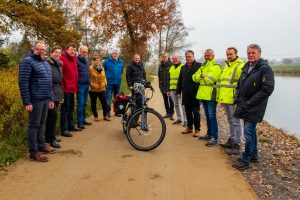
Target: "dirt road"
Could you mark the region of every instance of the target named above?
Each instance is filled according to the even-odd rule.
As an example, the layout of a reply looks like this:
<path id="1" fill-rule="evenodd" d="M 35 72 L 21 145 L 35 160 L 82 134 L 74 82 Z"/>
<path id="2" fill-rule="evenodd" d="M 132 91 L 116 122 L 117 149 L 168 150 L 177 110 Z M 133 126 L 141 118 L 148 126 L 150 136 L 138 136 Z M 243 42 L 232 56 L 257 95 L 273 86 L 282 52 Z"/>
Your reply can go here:
<path id="1" fill-rule="evenodd" d="M 19 199 L 26 200 L 42 199 L 72 200 L 76 199 L 87 200 L 133 200 L 137 199 L 150 200 L 154 199 L 165 200 L 170 199 L 174 200 L 225 199 L 233 200 L 238 199 L 257 199 L 256 195 L 245 180 L 241 173 L 231 167 L 231 163 L 220 147 L 207 148 L 204 143 L 188 135 L 180 134 L 184 127 L 172 125 L 170 120 L 167 120 L 167 135 L 160 147 L 150 152 L 139 152 L 131 147 L 122 131 L 119 117 L 112 117 L 112 122 L 95 122 L 81 133 L 75 133 L 74 138 L 62 138 L 62 149 L 58 150 L 57 154 L 50 155 L 48 163 L 31 162 L 26 158 L 20 160 L 10 167 L 6 174 L 0 176 L 0 200 L 15 200 Z M 151 106 L 163 114 L 163 101 L 157 86 L 156 78 L 153 84 L 157 90 Z M 202 133 L 206 132 L 204 124 L 202 121 Z"/>

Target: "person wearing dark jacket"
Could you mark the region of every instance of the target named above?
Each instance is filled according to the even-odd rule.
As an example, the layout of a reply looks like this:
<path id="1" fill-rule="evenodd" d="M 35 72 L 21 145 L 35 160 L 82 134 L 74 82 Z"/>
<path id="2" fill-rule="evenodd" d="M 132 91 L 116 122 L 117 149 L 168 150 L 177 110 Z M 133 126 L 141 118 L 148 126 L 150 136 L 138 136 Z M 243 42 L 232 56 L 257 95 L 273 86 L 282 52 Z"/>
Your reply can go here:
<path id="1" fill-rule="evenodd" d="M 200 103 L 198 99 L 196 97 L 199 85 L 199 83 L 194 82 L 192 79 L 192 75 L 196 73 L 201 66 L 201 63 L 196 62 L 194 56 L 194 52 L 191 50 L 185 51 L 186 63 L 181 69 L 181 70 L 177 85 L 176 94 L 180 97 L 182 94 L 182 105 L 184 105 L 187 118 L 187 126 L 188 126 L 182 133 L 182 134 L 186 134 L 193 133 L 193 125 L 195 129 L 195 133 L 200 130 Z"/>
<path id="2" fill-rule="evenodd" d="M 45 140 L 48 144 L 49 142 L 51 146 L 55 148 L 61 148 L 61 145 L 57 142 L 61 140 L 56 139 L 55 134 L 57 118 L 58 107 L 60 103 L 63 103 L 63 93 L 61 85 L 62 83 L 62 74 L 61 63 L 59 59 L 60 58 L 62 49 L 58 46 L 54 46 L 51 50 L 50 58 L 47 60 L 51 67 L 52 75 L 52 84 L 54 99 L 54 108 L 48 110 L 48 113 L 46 121 Z"/>
<path id="3" fill-rule="evenodd" d="M 235 100 L 236 108 L 234 116 L 238 118 L 243 119 L 244 123 L 244 134 L 246 142 L 245 145 L 245 150 L 240 158 L 237 159 L 232 166 L 237 169 L 242 170 L 247 168 L 250 166 L 250 162 L 258 162 L 258 157 L 257 142 L 256 125 L 263 120 L 269 97 L 273 92 L 275 83 L 274 79 L 274 75 L 272 70 L 267 61 L 261 58 L 261 49 L 259 45 L 255 44 L 252 44 L 247 47 L 248 62 L 245 65 L 242 72 L 237 88 Z"/>
<path id="4" fill-rule="evenodd" d="M 80 54 L 77 58 L 78 78 L 78 83 L 77 104 L 77 118 L 78 128 L 83 129 L 86 127 L 83 125 L 91 125 L 91 123 L 86 121 L 86 107 L 88 100 L 89 89 L 90 83 L 90 64 L 88 58 L 88 47 L 85 46 L 81 46 L 79 50 Z"/>
<path id="5" fill-rule="evenodd" d="M 163 53 L 162 55 L 162 59 L 158 69 L 158 71 L 159 87 L 163 96 L 165 108 L 166 110 L 166 115 L 162 117 L 166 118 L 170 117 L 171 120 L 174 120 L 174 116 L 173 118 L 174 112 L 174 104 L 170 95 L 169 96 L 170 86 L 170 75 L 169 71 L 171 66 L 173 65 L 171 61 L 169 59 L 168 53 Z"/>
<path id="6" fill-rule="evenodd" d="M 51 68 L 45 58 L 46 56 L 46 46 L 44 41 L 37 41 L 34 45 L 32 51 L 26 55 L 24 59 L 22 59 L 19 65 L 19 86 L 22 99 L 25 110 L 29 112 L 29 125 L 27 133 L 29 150 L 31 160 L 41 162 L 47 162 L 48 158 L 40 154 L 42 153 L 55 153 L 54 149 L 49 149 L 46 147 L 44 137 L 42 132 L 45 119 L 47 114 L 48 108 L 53 109 L 54 105 L 54 101 L 52 89 L 52 77 Z"/>
<path id="7" fill-rule="evenodd" d="M 146 75 L 143 63 L 142 64 L 140 56 L 139 54 L 135 54 L 133 57 L 133 62 L 127 67 L 126 74 L 126 78 L 127 84 L 129 88 L 132 88 L 134 84 L 135 83 L 141 80 L 146 80 Z M 137 108 L 140 108 L 142 105 L 142 100 L 140 94 L 134 94 L 134 92 L 132 89 L 132 95 L 136 95 L 136 100 Z"/>

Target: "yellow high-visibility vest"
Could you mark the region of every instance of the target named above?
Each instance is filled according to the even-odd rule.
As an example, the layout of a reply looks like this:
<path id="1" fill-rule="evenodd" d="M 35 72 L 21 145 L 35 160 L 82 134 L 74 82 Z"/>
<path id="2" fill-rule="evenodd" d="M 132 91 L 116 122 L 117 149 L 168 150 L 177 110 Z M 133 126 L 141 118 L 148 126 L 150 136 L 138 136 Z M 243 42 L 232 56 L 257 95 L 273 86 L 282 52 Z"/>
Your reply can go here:
<path id="1" fill-rule="evenodd" d="M 245 63 L 242 59 L 238 58 L 232 62 L 226 62 L 227 65 L 225 66 L 220 77 L 220 80 L 218 92 L 218 97 L 217 99 L 219 103 L 232 104 L 234 103 L 234 100 L 236 92 L 237 85 L 242 72 L 243 66 L 244 68 Z"/>
<path id="2" fill-rule="evenodd" d="M 180 64 L 176 69 L 175 66 L 176 65 L 172 65 L 169 70 L 170 76 L 170 90 L 176 90 L 177 86 L 178 80 L 182 66 L 184 66 L 184 64 Z"/>

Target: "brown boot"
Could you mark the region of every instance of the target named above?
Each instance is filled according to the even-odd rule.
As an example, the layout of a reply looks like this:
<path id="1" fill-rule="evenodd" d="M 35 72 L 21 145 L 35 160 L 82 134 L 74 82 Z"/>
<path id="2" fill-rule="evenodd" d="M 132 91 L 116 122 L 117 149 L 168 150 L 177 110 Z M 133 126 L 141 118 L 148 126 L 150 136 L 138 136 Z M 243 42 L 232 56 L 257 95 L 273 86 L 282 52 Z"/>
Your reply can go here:
<path id="1" fill-rule="evenodd" d="M 187 128 L 185 130 L 180 133 L 185 134 L 193 133 L 193 129 Z"/>
<path id="2" fill-rule="evenodd" d="M 48 158 L 44 156 L 43 156 L 39 153 L 38 153 L 34 155 L 30 155 L 30 160 L 38 162 L 47 162 L 48 160 Z"/>
<path id="3" fill-rule="evenodd" d="M 199 137 L 200 135 L 200 129 L 196 129 L 194 133 L 191 135 L 194 137 Z"/>

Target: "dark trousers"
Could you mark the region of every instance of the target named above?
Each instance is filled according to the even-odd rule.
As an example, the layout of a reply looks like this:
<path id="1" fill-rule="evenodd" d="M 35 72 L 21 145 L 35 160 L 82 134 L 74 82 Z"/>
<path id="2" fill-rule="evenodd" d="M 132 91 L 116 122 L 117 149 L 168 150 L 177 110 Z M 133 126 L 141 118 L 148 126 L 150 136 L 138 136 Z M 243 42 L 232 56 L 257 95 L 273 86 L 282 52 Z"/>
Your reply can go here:
<path id="1" fill-rule="evenodd" d="M 108 108 L 107 104 L 106 95 L 105 91 L 100 92 L 96 92 L 90 91 L 89 93 L 91 101 L 91 109 L 93 113 L 93 115 L 95 118 L 98 117 L 97 106 L 96 107 L 97 103 L 97 99 L 98 97 L 100 101 L 102 106 L 103 115 L 104 117 L 108 115 L 107 106 Z"/>
<path id="2" fill-rule="evenodd" d="M 184 105 L 187 118 L 187 121 L 188 125 L 187 123 L 188 128 L 193 129 L 193 125 L 195 128 L 195 130 L 200 130 L 200 105 L 194 106 L 196 105 Z"/>
<path id="3" fill-rule="evenodd" d="M 218 102 L 214 101 L 201 100 L 205 112 L 207 124 L 207 135 L 212 136 L 216 141 L 218 138 L 218 127 L 216 115 L 216 109 L 217 103 Z"/>
<path id="4" fill-rule="evenodd" d="M 73 111 L 74 113 L 74 93 L 64 93 L 64 102 L 61 106 L 61 114 L 60 123 L 61 131 L 62 133 L 66 131 L 71 128 L 74 128 Z"/>
<path id="5" fill-rule="evenodd" d="M 29 125 L 27 133 L 28 139 L 27 137 L 30 155 L 34 155 L 38 153 L 38 151 L 45 148 L 45 142 L 43 132 L 43 125 L 45 121 L 46 118 L 49 105 L 49 100 L 43 100 L 45 101 L 32 102 L 33 109 L 29 114 Z"/>
<path id="6" fill-rule="evenodd" d="M 55 102 L 55 105 L 53 109 L 49 109 L 46 121 L 45 139 L 46 142 L 49 143 L 54 141 L 55 139 L 56 141 L 55 133 L 56 129 L 57 115 L 58 110 L 59 102 Z"/>
<path id="7" fill-rule="evenodd" d="M 166 93 L 162 93 L 164 101 L 165 108 L 166 110 L 166 114 L 168 114 L 172 116 L 173 114 L 174 116 L 174 104 L 172 100 L 171 96 L 167 96 L 167 95 Z"/>

